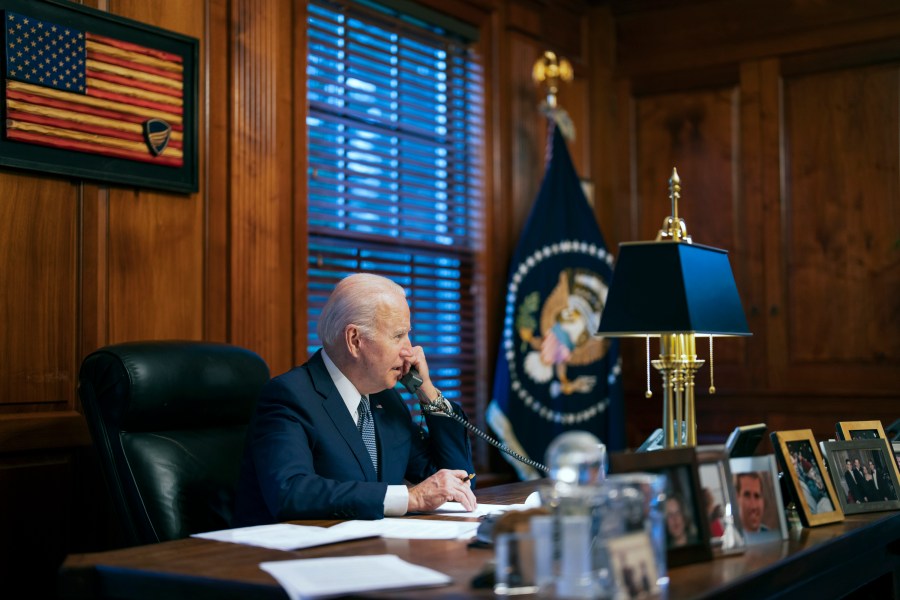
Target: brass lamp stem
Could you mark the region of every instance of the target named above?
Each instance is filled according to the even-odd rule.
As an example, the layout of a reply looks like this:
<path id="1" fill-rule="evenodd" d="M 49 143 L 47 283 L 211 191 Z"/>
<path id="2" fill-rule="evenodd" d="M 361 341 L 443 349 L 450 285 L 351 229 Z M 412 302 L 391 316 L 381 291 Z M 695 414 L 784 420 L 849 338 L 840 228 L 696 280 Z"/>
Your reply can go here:
<path id="1" fill-rule="evenodd" d="M 663 334 L 660 338 L 660 359 L 652 361 L 653 366 L 660 372 L 663 380 L 663 426 L 665 447 L 697 446 L 696 427 L 695 385 L 694 380 L 696 372 L 706 361 L 697 359 L 694 333 L 688 334 Z"/>

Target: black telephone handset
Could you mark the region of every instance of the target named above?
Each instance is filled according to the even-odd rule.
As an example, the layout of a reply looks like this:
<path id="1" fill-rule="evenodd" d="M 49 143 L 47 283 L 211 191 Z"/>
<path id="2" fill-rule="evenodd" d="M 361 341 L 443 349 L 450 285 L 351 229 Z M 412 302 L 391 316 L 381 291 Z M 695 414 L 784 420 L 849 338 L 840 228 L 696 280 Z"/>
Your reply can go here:
<path id="1" fill-rule="evenodd" d="M 424 382 L 416 368 L 410 368 L 407 374 L 403 375 L 400 380 L 409 393 L 415 396 L 419 399 L 423 412 L 450 417 L 496 448 L 514 458 L 546 474 L 550 473 L 547 467 L 515 452 L 477 428 L 466 420 L 444 406 L 437 404 L 430 404 L 424 399 L 418 395 L 419 388 Z"/>
<path id="2" fill-rule="evenodd" d="M 415 368 L 411 368 L 406 374 L 401 377 L 400 381 L 410 394 L 416 395 L 419 388 L 423 383 L 423 380 Z"/>

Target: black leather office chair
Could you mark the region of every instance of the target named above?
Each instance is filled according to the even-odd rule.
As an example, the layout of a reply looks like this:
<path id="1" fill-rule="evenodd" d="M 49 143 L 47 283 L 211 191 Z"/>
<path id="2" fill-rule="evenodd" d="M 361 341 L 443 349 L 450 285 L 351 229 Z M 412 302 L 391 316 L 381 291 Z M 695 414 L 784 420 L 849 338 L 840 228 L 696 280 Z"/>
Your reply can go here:
<path id="1" fill-rule="evenodd" d="M 79 394 L 87 420 L 117 512 L 121 518 L 128 544 L 135 545 L 182 538 L 194 533 L 226 528 L 230 525 L 234 495 L 246 429 L 262 387 L 269 379 L 269 370 L 263 359 L 249 350 L 225 344 L 185 341 L 154 341 L 111 345 L 93 352 L 82 363 L 79 378 Z"/>

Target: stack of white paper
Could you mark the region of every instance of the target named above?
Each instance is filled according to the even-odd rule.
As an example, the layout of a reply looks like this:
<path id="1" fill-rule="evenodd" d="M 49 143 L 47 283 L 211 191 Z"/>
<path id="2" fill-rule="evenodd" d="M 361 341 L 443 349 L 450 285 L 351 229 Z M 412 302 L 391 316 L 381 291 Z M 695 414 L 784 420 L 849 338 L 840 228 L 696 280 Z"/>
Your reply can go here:
<path id="1" fill-rule="evenodd" d="M 444 585 L 453 582 L 449 576 L 431 569 L 409 563 L 393 555 L 362 556 L 303 559 L 260 563 L 260 568 L 272 575 L 293 600 L 303 600 L 357 592 Z"/>
<path id="2" fill-rule="evenodd" d="M 373 527 L 368 525 L 372 521 L 350 521 L 326 528 L 322 527 L 287 524 L 278 524 L 255 526 L 195 534 L 191 537 L 258 546 L 280 550 L 294 550 L 329 544 L 356 539 L 379 536 L 381 534 Z"/>
<path id="3" fill-rule="evenodd" d="M 192 537 L 257 546 L 280 550 L 294 550 L 358 539 L 373 537 L 412 539 L 466 539 L 474 536 L 479 523 L 402 518 L 386 518 L 379 520 L 356 520 L 343 522 L 330 527 L 303 526 L 286 523 L 248 527 L 194 534 Z"/>

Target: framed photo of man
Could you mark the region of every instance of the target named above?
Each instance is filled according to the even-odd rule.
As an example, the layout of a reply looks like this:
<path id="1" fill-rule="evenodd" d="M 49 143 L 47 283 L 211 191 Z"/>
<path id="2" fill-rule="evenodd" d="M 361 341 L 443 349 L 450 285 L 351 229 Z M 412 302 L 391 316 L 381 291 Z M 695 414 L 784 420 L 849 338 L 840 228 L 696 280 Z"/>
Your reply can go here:
<path id="1" fill-rule="evenodd" d="M 825 456 L 841 507 L 845 514 L 894 510 L 900 508 L 900 485 L 895 471 L 896 460 L 885 439 L 861 439 L 845 441 L 827 441 L 823 443 Z"/>
<path id="2" fill-rule="evenodd" d="M 788 538 L 788 529 L 785 513 L 785 504 L 779 483 L 777 465 L 773 454 L 759 456 L 730 458 L 730 465 L 736 497 L 736 520 L 740 522 L 748 545 Z"/>
<path id="3" fill-rule="evenodd" d="M 802 524 L 808 527 L 841 521 L 845 518 L 830 478 L 825 475 L 825 466 L 811 429 L 773 432 L 771 437 L 778 461 L 786 479 L 796 505 Z"/>

